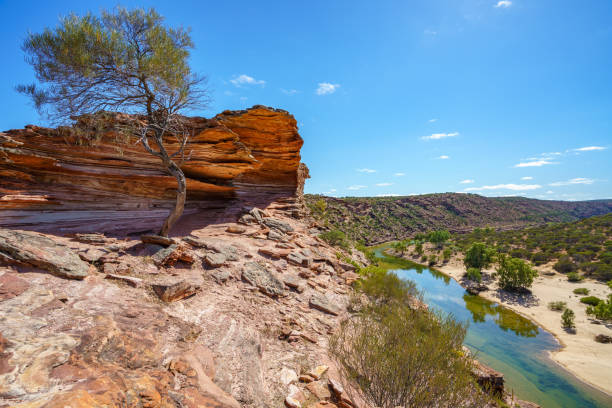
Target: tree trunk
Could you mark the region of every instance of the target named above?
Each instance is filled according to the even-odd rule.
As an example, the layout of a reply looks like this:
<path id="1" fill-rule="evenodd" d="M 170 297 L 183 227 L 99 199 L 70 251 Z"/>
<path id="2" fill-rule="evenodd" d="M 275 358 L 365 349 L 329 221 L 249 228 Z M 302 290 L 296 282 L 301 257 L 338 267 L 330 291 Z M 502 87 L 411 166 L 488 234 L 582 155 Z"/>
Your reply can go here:
<path id="1" fill-rule="evenodd" d="M 184 173 L 174 161 L 168 159 L 167 167 L 167 171 L 177 179 L 178 188 L 177 186 L 176 204 L 174 208 L 170 213 L 163 225 L 159 235 L 167 237 L 171 228 L 183 213 L 186 197 L 186 179 Z"/>

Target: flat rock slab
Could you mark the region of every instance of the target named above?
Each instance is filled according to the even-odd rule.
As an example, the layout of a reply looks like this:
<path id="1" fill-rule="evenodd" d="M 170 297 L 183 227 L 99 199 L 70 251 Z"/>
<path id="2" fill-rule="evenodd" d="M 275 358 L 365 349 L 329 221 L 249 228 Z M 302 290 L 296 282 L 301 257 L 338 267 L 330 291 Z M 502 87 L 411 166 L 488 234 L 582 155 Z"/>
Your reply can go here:
<path id="1" fill-rule="evenodd" d="M 113 274 L 106 274 L 105 279 L 106 279 L 116 280 L 124 282 L 133 287 L 141 287 L 143 282 L 143 280 L 139 278 L 129 276 L 125 275 Z"/>
<path id="2" fill-rule="evenodd" d="M 339 315 L 341 309 L 326 296 L 322 294 L 314 294 L 310 299 L 309 304 L 312 308 L 334 315 Z"/>
<path id="3" fill-rule="evenodd" d="M 142 235 L 140 238 L 143 243 L 159 245 L 167 247 L 176 243 L 174 239 L 158 235 Z"/>
<path id="4" fill-rule="evenodd" d="M 243 280 L 260 289 L 261 292 L 272 297 L 276 297 L 284 294 L 285 290 L 284 284 L 271 272 L 265 267 L 255 262 L 250 262 L 245 264 L 242 275 Z"/>
<path id="5" fill-rule="evenodd" d="M 40 234 L 29 232 L 0 229 L 0 257 L 9 260 L 14 260 L 15 262 L 30 265 L 44 269 L 57 276 L 72 279 L 84 279 L 88 274 L 89 265 L 85 262 L 74 252 L 68 247 Z"/>
<path id="6" fill-rule="evenodd" d="M 293 231 L 293 227 L 288 223 L 284 221 L 278 219 L 272 218 L 266 218 L 264 219 L 263 220 L 263 224 L 272 230 L 276 230 L 285 233 L 291 232 Z"/>
<path id="7" fill-rule="evenodd" d="M 204 258 L 204 260 L 208 266 L 215 268 L 217 268 L 223 266 L 226 262 L 227 261 L 227 257 L 222 253 L 208 253 Z"/>
<path id="8" fill-rule="evenodd" d="M 29 283 L 11 273 L 5 273 L 2 275 L 0 275 L 0 301 L 6 300 L 18 296 L 24 292 L 29 288 Z"/>
<path id="9" fill-rule="evenodd" d="M 192 296 L 200 291 L 200 287 L 196 285 L 189 283 L 185 281 L 181 281 L 173 284 L 157 284 L 151 285 L 154 291 L 158 296 L 159 298 L 165 302 L 171 302 L 176 301 Z"/>

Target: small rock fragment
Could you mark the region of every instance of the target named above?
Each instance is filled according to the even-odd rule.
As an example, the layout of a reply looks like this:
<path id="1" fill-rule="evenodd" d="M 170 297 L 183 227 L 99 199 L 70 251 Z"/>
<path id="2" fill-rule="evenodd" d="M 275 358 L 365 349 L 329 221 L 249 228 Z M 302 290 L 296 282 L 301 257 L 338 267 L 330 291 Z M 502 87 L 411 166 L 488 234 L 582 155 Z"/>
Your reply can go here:
<path id="1" fill-rule="evenodd" d="M 328 384 L 330 388 L 336 397 L 340 397 L 344 391 L 344 389 L 342 385 L 337 381 L 333 379 L 329 378 L 328 380 Z"/>
<path id="2" fill-rule="evenodd" d="M 283 367 L 280 372 L 279 376 L 280 380 L 283 384 L 288 385 L 299 380 L 296 372 L 293 370 L 286 367 Z"/>
<path id="3" fill-rule="evenodd" d="M 143 280 L 138 278 L 125 275 L 110 274 L 106 274 L 105 279 L 109 279 L 122 281 L 130 285 L 131 286 L 136 288 L 141 286 L 143 281 L 141 281 Z"/>
<path id="4" fill-rule="evenodd" d="M 185 281 L 181 281 L 176 283 L 168 285 L 158 284 L 152 285 L 153 289 L 160 299 L 166 302 L 171 302 L 183 299 L 191 296 L 195 294 L 200 290 L 199 286 L 188 283 Z"/>
<path id="5" fill-rule="evenodd" d="M 303 374 L 299 376 L 299 381 L 302 382 L 306 383 L 310 383 L 314 381 L 314 378 L 307 374 Z"/>
<path id="6" fill-rule="evenodd" d="M 166 247 L 177 243 L 176 242 L 175 240 L 171 238 L 158 235 L 142 235 L 140 238 L 142 242 L 148 244 L 152 244 L 164 246 Z"/>
<path id="7" fill-rule="evenodd" d="M 321 400 L 325 400 L 331 398 L 331 393 L 327 385 L 319 381 L 314 381 L 306 385 L 306 389 L 312 393 L 317 399 Z"/>
<path id="8" fill-rule="evenodd" d="M 229 225 L 225 232 L 237 234 L 242 234 L 246 232 L 246 228 L 244 226 L 236 225 Z"/>

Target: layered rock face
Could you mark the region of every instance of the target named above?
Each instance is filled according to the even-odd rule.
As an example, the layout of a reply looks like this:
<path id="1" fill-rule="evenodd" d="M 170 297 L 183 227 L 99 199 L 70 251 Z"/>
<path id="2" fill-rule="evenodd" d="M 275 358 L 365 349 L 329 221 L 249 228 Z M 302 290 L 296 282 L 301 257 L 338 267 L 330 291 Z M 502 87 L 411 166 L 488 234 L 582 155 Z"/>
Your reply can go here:
<path id="1" fill-rule="evenodd" d="M 108 114 L 103 121 L 93 121 L 91 117 L 80 117 L 72 127 L 46 128 L 29 125 L 24 129 L 10 130 L 0 134 L 0 225 L 44 230 L 77 231 L 89 230 L 126 232 L 154 229 L 161 223 L 175 199 L 176 180 L 165 172 L 157 158 L 147 153 L 135 137 L 120 132 L 135 117 Z M 308 177 L 308 170 L 300 161 L 300 151 L 303 141 L 298 133 L 295 118 L 285 111 L 259 106 L 242 111 L 226 111 L 210 119 L 195 117 L 186 119 L 186 127 L 192 135 L 181 166 L 187 178 L 188 199 L 185 214 L 194 214 L 200 209 L 207 209 L 201 214 L 213 220 L 237 214 L 244 205 L 265 207 L 274 202 L 284 202 L 286 209 L 296 210 L 296 200 L 302 195 L 304 179 Z M 165 141 L 169 154 L 179 149 L 178 141 L 169 134 Z"/>

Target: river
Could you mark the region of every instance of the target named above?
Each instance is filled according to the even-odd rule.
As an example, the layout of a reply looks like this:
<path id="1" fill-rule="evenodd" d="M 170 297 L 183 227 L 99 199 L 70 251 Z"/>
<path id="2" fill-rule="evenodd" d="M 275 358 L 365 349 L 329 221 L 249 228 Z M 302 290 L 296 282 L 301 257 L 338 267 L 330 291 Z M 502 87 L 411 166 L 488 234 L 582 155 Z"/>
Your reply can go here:
<path id="1" fill-rule="evenodd" d="M 464 344 L 475 354 L 478 360 L 504 374 L 506 390 L 513 392 L 521 399 L 535 402 L 546 408 L 559 407 L 612 407 L 612 398 L 596 389 L 582 382 L 551 360 L 548 352 L 557 350 L 560 346 L 554 337 L 531 321 L 508 309 L 478 296 L 470 295 L 453 279 L 437 271 L 422 267 L 410 261 L 399 258 L 387 256 L 382 253 L 383 246 L 376 249 L 376 254 L 382 260 L 381 265 L 395 272 L 400 278 L 413 280 L 424 294 L 424 299 L 429 306 L 451 314 L 458 320 L 470 322 Z"/>

